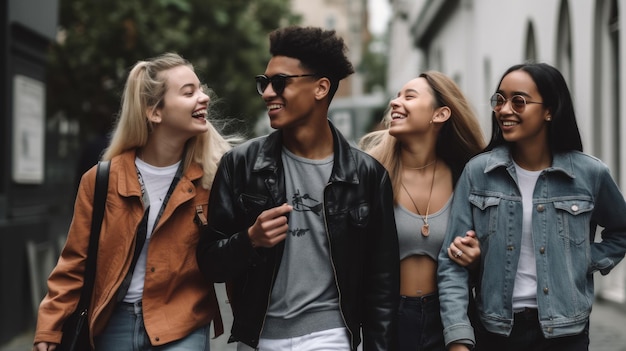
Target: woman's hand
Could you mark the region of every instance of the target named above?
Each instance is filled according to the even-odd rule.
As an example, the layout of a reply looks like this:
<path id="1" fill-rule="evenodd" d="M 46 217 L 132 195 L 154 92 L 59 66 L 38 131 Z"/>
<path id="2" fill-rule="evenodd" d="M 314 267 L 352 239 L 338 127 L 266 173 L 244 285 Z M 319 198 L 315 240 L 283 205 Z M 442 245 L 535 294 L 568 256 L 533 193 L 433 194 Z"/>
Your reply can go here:
<path id="1" fill-rule="evenodd" d="M 469 230 L 464 237 L 456 237 L 448 248 L 448 255 L 453 261 L 461 266 L 472 269 L 477 266 L 477 265 L 480 260 L 480 245 L 475 233 L 473 230 Z"/>
<path id="2" fill-rule="evenodd" d="M 53 351 L 57 349 L 58 344 L 52 343 L 43 342 L 39 342 L 33 345 L 33 351 Z"/>
<path id="3" fill-rule="evenodd" d="M 452 343 L 449 348 L 448 350 L 451 351 L 470 351 L 470 349 L 467 345 L 458 343 Z"/>

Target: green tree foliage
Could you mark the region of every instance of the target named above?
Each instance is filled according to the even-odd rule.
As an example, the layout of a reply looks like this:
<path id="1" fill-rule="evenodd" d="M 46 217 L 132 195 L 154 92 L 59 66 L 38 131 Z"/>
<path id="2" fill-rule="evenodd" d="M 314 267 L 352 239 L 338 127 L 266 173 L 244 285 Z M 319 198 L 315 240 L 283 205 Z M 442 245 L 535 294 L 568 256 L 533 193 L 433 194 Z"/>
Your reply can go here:
<path id="1" fill-rule="evenodd" d="M 358 69 L 364 74 L 365 80 L 365 85 L 364 89 L 366 93 L 371 93 L 377 90 L 384 90 L 387 76 L 387 64 L 388 60 L 387 53 L 387 47 L 386 43 L 388 39 L 386 34 L 379 36 L 374 36 L 367 44 L 367 50 L 365 50 L 361 63 Z"/>
<path id="2" fill-rule="evenodd" d="M 296 22 L 297 18 L 289 13 L 289 0 L 153 0 L 149 1 L 129 0 L 60 0 L 60 25 L 59 40 L 50 47 L 48 78 L 48 115 L 63 114 L 69 118 L 79 120 L 83 136 L 102 128 L 110 128 L 117 114 L 124 81 L 129 70 L 136 61 L 155 56 L 165 52 L 177 52 L 193 63 L 201 80 L 209 85 L 219 98 L 218 115 L 226 121 L 237 120 L 243 122 L 226 125 L 227 129 L 249 132 L 263 107 L 262 102 L 256 92 L 253 77 L 263 71 L 269 55 L 267 34 L 273 29 Z"/>

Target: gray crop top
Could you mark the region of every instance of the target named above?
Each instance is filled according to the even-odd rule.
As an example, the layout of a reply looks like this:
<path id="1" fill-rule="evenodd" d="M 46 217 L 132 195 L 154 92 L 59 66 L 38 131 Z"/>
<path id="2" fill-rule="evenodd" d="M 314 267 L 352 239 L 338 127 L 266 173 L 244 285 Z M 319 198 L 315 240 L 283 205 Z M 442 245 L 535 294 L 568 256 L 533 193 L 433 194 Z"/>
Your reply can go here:
<path id="1" fill-rule="evenodd" d="M 428 221 L 430 229 L 430 236 L 424 237 L 420 231 L 423 224 L 422 217 L 410 211 L 399 204 L 394 207 L 394 211 L 399 243 L 400 260 L 412 255 L 427 255 L 436 261 L 442 245 L 449 220 L 452 195 L 441 210 L 428 216 Z"/>

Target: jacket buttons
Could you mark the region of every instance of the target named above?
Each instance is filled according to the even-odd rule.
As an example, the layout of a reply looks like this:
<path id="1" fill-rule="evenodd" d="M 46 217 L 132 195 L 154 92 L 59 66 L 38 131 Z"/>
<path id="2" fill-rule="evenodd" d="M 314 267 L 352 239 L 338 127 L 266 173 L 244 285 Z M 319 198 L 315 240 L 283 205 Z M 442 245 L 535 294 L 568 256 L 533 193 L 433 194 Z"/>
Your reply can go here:
<path id="1" fill-rule="evenodd" d="M 547 287 L 544 287 L 543 290 L 544 294 L 548 294 L 549 290 Z"/>
<path id="2" fill-rule="evenodd" d="M 545 247 L 542 246 L 539 250 L 540 253 L 543 254 L 545 253 Z"/>
<path id="3" fill-rule="evenodd" d="M 155 341 L 158 341 L 156 342 L 160 341 L 160 338 L 159 337 L 155 337 Z"/>
<path id="4" fill-rule="evenodd" d="M 155 268 L 153 267 L 151 267 L 150 271 L 153 272 L 155 272 Z"/>
<path id="5" fill-rule="evenodd" d="M 512 245 L 508 245 L 507 248 L 508 251 L 513 251 L 514 250 L 514 246 Z"/>
<path id="6" fill-rule="evenodd" d="M 536 209 L 537 209 L 538 212 L 543 212 L 545 210 L 545 206 L 541 204 L 539 205 L 538 205 Z"/>
<path id="7" fill-rule="evenodd" d="M 573 212 L 577 212 L 579 209 L 578 205 L 573 205 L 572 204 L 571 209 Z"/>

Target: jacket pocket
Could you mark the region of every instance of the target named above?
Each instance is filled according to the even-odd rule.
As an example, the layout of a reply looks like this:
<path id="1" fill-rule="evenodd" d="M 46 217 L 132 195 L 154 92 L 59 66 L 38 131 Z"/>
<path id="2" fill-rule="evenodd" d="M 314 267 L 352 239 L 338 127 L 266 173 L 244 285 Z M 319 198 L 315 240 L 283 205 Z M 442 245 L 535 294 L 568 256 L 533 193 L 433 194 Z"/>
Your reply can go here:
<path id="1" fill-rule="evenodd" d="M 468 199 L 473 208 L 472 210 L 475 226 L 476 234 L 480 240 L 486 239 L 496 232 L 498 220 L 498 207 L 501 201 L 501 198 L 496 196 L 481 195 L 477 194 L 470 194 Z"/>
<path id="2" fill-rule="evenodd" d="M 572 199 L 568 200 L 555 201 L 553 202 L 557 215 L 557 223 L 559 235 L 564 241 L 565 245 L 572 244 L 577 246 L 583 244 L 588 240 L 588 236 L 590 219 L 594 207 L 594 203 L 587 199 Z"/>
<path id="3" fill-rule="evenodd" d="M 270 199 L 265 196 L 253 194 L 242 193 L 239 197 L 238 201 L 240 206 L 247 216 L 251 216 L 255 218 L 263 211 L 269 207 Z"/>
<path id="4" fill-rule="evenodd" d="M 350 219 L 350 224 L 355 227 L 362 229 L 366 227 L 369 221 L 370 208 L 368 203 L 362 203 L 355 208 L 351 209 L 349 213 Z"/>

